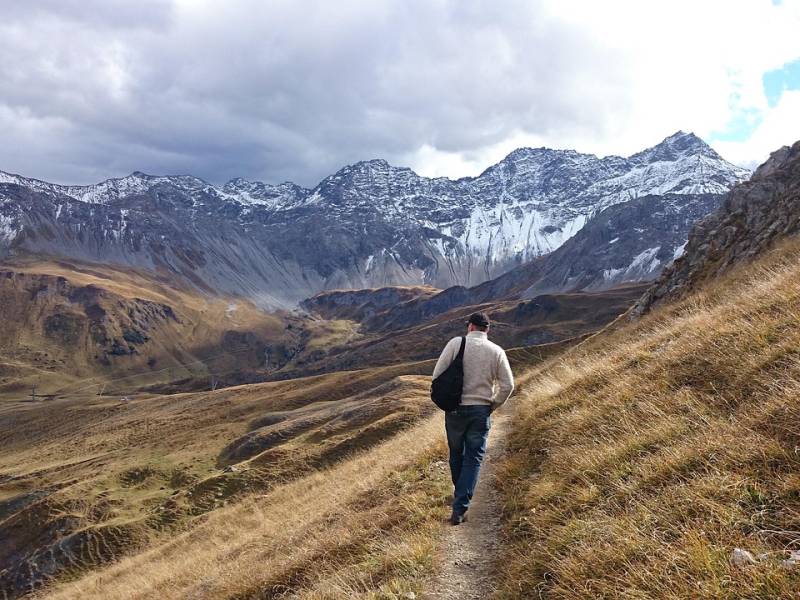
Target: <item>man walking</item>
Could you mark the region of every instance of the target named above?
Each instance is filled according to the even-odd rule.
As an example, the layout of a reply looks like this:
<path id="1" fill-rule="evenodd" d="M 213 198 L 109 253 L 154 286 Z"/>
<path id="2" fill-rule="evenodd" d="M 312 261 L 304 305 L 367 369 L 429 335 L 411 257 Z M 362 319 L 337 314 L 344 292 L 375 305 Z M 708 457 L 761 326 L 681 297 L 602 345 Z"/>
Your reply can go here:
<path id="1" fill-rule="evenodd" d="M 488 435 L 491 424 L 490 413 L 505 402 L 514 388 L 513 376 L 504 349 L 488 340 L 489 320 L 485 313 L 474 313 L 469 317 L 463 361 L 463 385 L 460 405 L 454 410 L 445 413 L 445 424 L 449 450 L 449 463 L 454 490 L 454 497 L 450 521 L 454 526 L 463 522 L 477 483 L 481 463 L 485 454 Z M 455 359 L 461 346 L 461 337 L 455 337 L 448 342 L 437 361 L 432 377 L 436 379 Z"/>

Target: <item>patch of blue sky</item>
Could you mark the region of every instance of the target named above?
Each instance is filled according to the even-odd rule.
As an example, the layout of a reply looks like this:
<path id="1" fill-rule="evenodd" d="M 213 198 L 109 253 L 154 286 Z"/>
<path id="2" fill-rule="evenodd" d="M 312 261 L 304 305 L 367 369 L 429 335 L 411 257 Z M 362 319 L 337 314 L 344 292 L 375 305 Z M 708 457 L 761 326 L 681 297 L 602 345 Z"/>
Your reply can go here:
<path id="1" fill-rule="evenodd" d="M 730 105 L 733 110 L 733 115 L 724 128 L 719 131 L 712 132 L 708 141 L 712 143 L 717 141 L 734 142 L 746 141 L 762 121 L 764 117 L 764 112 L 757 109 L 734 109 L 739 102 L 739 93 L 733 93 L 730 99 Z M 784 92 L 790 90 L 800 90 L 800 59 L 787 63 L 779 69 L 767 72 L 762 76 L 763 88 L 770 108 L 776 106 Z"/>
<path id="2" fill-rule="evenodd" d="M 762 79 L 765 93 L 770 107 L 774 107 L 779 101 L 784 91 L 791 90 L 800 90 L 800 59 L 787 63 L 782 68 L 764 73 Z"/>

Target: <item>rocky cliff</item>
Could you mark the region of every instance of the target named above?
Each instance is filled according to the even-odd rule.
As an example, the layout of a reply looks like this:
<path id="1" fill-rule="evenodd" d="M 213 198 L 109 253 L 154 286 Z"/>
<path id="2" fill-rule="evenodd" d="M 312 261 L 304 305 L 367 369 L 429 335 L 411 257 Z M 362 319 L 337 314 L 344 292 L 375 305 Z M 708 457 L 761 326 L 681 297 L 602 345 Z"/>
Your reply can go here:
<path id="1" fill-rule="evenodd" d="M 737 264 L 752 258 L 767 249 L 779 239 L 800 233 L 800 141 L 782 148 L 772 154 L 769 160 L 759 167 L 748 181 L 735 186 L 726 197 L 720 208 L 697 223 L 690 233 L 684 254 L 664 271 L 633 309 L 633 315 L 641 315 L 660 302 L 679 297 L 698 286 L 701 282 L 717 276 Z"/>

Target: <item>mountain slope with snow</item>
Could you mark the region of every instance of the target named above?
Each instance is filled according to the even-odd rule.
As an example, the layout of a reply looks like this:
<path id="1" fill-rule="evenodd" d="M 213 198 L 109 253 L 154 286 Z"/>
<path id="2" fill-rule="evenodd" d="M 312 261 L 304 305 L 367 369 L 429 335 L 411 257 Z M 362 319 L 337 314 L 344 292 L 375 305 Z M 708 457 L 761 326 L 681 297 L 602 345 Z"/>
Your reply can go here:
<path id="1" fill-rule="evenodd" d="M 290 183 L 275 185 L 236 179 L 218 187 L 193 176 L 159 177 L 137 173 L 91 186 L 62 186 L 0 172 L 0 255 L 37 253 L 147 268 L 179 278 L 202 290 L 245 295 L 266 307 L 289 306 L 322 290 L 408 284 L 442 287 L 478 285 L 535 258 L 557 250 L 604 209 L 648 195 L 670 195 L 687 199 L 702 194 L 718 195 L 748 176 L 748 172 L 726 162 L 694 134 L 678 132 L 655 146 L 630 157 L 598 157 L 569 150 L 519 148 L 477 177 L 456 180 L 421 177 L 408 168 L 394 167 L 379 159 L 348 165 L 310 190 Z"/>

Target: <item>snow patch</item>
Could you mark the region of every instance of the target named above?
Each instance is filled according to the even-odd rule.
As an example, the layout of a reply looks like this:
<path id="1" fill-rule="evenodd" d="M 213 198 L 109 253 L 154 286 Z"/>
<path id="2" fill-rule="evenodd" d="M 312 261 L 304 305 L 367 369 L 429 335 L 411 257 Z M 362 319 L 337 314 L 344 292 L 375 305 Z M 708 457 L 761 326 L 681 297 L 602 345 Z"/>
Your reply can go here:
<path id="1" fill-rule="evenodd" d="M 0 240 L 7 242 L 13 241 L 17 236 L 19 232 L 18 231 L 16 221 L 10 216 L 0 215 Z"/>
<path id="2" fill-rule="evenodd" d="M 603 271 L 603 277 L 606 281 L 611 282 L 616 280 L 618 275 L 624 272 L 626 270 L 622 268 L 617 269 L 613 268 L 609 269 Z"/>
<path id="3" fill-rule="evenodd" d="M 660 245 L 656 247 L 650 248 L 645 250 L 636 256 L 627 270 L 629 271 L 638 270 L 645 273 L 654 270 L 654 264 L 656 267 L 659 262 L 655 257 L 660 249 Z"/>
<path id="4" fill-rule="evenodd" d="M 603 271 L 603 277 L 606 282 L 619 282 L 640 280 L 645 279 L 650 276 L 661 267 L 661 262 L 656 256 L 660 249 L 660 245 L 645 250 L 635 256 L 628 267 L 607 269 Z"/>

